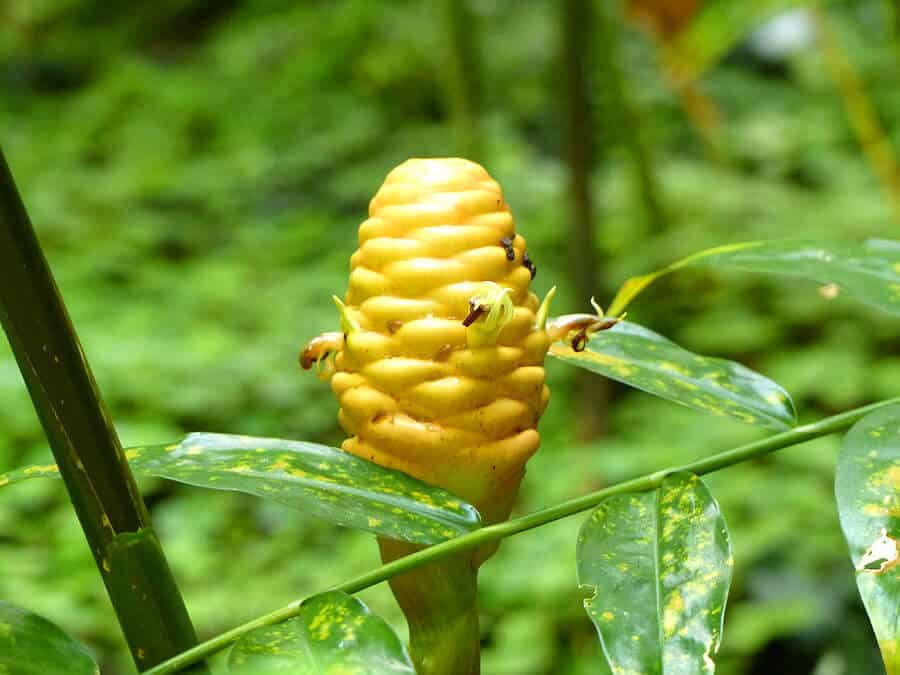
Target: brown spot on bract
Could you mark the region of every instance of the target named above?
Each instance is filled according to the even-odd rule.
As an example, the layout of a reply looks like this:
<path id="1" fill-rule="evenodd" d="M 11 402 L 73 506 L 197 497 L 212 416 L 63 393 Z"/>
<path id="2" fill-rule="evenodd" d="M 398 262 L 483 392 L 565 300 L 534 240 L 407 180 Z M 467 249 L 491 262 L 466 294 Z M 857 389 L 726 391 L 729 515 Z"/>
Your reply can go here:
<path id="1" fill-rule="evenodd" d="M 443 362 L 447 360 L 455 347 L 451 344 L 443 344 L 438 350 L 433 357 L 433 360 L 437 362 Z"/>

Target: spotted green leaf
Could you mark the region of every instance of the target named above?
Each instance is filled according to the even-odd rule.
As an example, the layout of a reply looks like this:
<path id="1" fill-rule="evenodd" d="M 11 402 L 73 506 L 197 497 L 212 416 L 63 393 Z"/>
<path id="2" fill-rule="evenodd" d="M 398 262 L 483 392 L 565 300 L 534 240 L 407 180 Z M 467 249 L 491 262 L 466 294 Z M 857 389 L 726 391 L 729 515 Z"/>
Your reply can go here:
<path id="1" fill-rule="evenodd" d="M 413 666 L 400 640 L 384 620 L 370 612 L 362 602 L 347 594 L 337 591 L 330 591 L 311 597 L 303 602 L 298 616 L 276 625 L 257 629 L 245 635 L 233 646 L 229 659 L 229 666 L 232 673 L 243 675 L 267 675 L 271 673 L 289 673 L 293 675 L 416 675 Z"/>
<path id="2" fill-rule="evenodd" d="M 839 456 L 836 475 L 836 495 L 841 523 L 856 571 L 857 585 L 879 643 L 888 675 L 900 675 L 900 651 L 897 646 L 900 635 L 900 570 L 898 548 L 900 540 L 900 405 L 884 408 L 860 420 L 845 437 Z"/>
<path id="3" fill-rule="evenodd" d="M 0 673 L 11 675 L 47 675 L 51 673 L 65 673 L 69 675 L 99 675 L 99 668 L 87 650 L 53 623 L 36 614 L 0 600 Z"/>
<path id="4" fill-rule="evenodd" d="M 205 488 L 244 492 L 287 505 L 343 526 L 366 530 L 386 537 L 424 544 L 436 543 L 480 527 L 480 518 L 475 508 L 447 492 L 424 483 L 398 471 L 390 470 L 331 447 L 306 442 L 210 433 L 192 433 L 179 444 L 128 448 L 126 455 L 133 472 L 138 475 L 160 477 Z M 0 486 L 34 477 L 59 475 L 56 465 L 29 466 L 0 476 Z"/>
<path id="5" fill-rule="evenodd" d="M 583 605 L 597 629 L 606 661 L 613 673 L 652 675 L 691 675 L 714 672 L 713 656 L 718 649 L 733 562 L 729 535 L 718 505 L 702 481 L 694 474 L 678 473 L 668 476 L 657 491 L 614 496 L 601 503 L 580 529 L 577 547 L 578 582 L 589 595 Z"/>
<path id="6" fill-rule="evenodd" d="M 844 294 L 880 310 L 900 316 L 900 241 L 873 239 L 861 244 L 849 242 L 771 241 L 749 242 L 718 247 L 696 253 L 653 273 L 628 279 L 623 285 L 612 302 L 608 314 L 618 316 L 637 294 L 657 279 L 679 269 L 690 266 L 702 266 L 740 269 L 802 278 L 826 284 L 821 293 L 823 298 L 830 299 Z"/>
<path id="7" fill-rule="evenodd" d="M 575 352 L 570 346 L 558 343 L 551 346 L 551 355 L 565 361 L 691 408 L 717 415 L 731 417 L 745 423 L 782 430 L 794 425 L 796 418 L 793 404 L 787 392 L 776 383 L 738 363 L 695 354 L 684 349 L 660 335 L 634 323 L 621 321 L 614 328 L 593 334 L 583 351 Z"/>

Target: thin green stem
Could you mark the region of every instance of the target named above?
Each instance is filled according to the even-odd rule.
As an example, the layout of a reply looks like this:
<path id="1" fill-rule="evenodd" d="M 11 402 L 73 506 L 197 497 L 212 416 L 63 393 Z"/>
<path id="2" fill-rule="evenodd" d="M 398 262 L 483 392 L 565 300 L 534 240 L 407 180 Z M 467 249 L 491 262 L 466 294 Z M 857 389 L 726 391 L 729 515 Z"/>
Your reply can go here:
<path id="1" fill-rule="evenodd" d="M 447 91 L 456 138 L 456 147 L 460 156 L 477 161 L 482 161 L 483 146 L 481 128 L 482 95 L 480 77 L 480 51 L 478 18 L 473 11 L 468 0 L 442 0 L 441 6 L 446 34 L 446 69 L 445 76 Z"/>
<path id="2" fill-rule="evenodd" d="M 75 332 L 6 163 L 0 151 L 0 318 L 87 540 L 138 669 L 152 666 L 196 644 L 196 635 L 137 488 Z"/>
<path id="3" fill-rule="evenodd" d="M 702 475 L 791 446 L 847 429 L 864 416 L 883 407 L 900 404 L 900 396 L 858 408 L 805 425 L 687 464 L 668 468 L 614 485 L 561 503 L 525 516 L 483 528 L 469 534 L 432 546 L 372 570 L 329 589 L 352 594 L 392 578 L 419 566 L 571 516 L 596 506 L 609 497 L 625 493 L 640 492 L 656 489 L 669 474 L 682 471 Z M 216 653 L 253 629 L 278 623 L 298 615 L 302 599 L 226 632 L 146 671 L 143 675 L 170 675 L 189 665 Z"/>

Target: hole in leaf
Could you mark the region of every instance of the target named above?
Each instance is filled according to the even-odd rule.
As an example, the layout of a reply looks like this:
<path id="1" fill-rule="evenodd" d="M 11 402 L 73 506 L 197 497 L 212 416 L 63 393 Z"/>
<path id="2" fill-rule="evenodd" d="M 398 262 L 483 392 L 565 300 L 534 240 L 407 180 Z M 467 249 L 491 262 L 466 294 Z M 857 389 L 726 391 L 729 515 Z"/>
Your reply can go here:
<path id="1" fill-rule="evenodd" d="M 887 534 L 887 530 L 883 528 L 871 546 L 862 557 L 857 567 L 857 571 L 881 574 L 896 565 L 900 559 L 900 550 L 898 550 L 898 542 Z"/>

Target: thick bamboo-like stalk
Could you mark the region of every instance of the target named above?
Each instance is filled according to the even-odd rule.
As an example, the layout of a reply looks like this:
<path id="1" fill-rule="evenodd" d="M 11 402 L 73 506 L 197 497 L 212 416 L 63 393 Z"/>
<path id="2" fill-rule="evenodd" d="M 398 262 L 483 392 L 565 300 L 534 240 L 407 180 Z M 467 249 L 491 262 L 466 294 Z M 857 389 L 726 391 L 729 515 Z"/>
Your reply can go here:
<path id="1" fill-rule="evenodd" d="M 862 80 L 834 32 L 825 9 L 815 4 L 812 9 L 818 40 L 826 66 L 841 96 L 852 128 L 867 160 L 881 183 L 882 190 L 891 208 L 895 221 L 900 223 L 900 168 L 895 151 L 883 127 L 878 115 L 867 93 Z"/>
<path id="2" fill-rule="evenodd" d="M 480 61 L 477 18 L 466 0 L 442 0 L 443 21 L 445 28 L 446 50 L 447 55 L 445 77 L 456 139 L 456 154 L 471 160 L 483 161 L 483 149 L 480 118 L 482 99 L 479 73 Z"/>
<path id="3" fill-rule="evenodd" d="M 4 158 L 0 152 L 0 318 L 89 544 L 138 669 L 144 670 L 196 644 L 196 634 L 150 521 L 74 330 Z"/>

